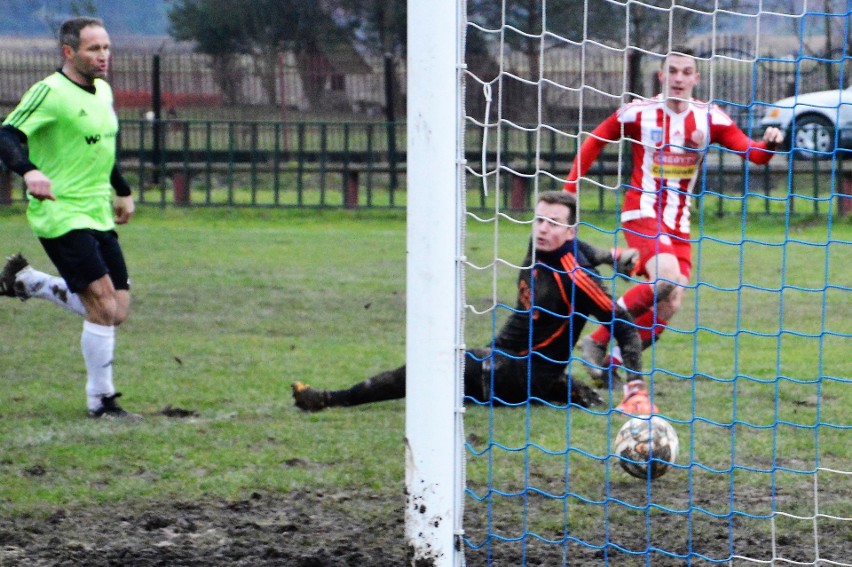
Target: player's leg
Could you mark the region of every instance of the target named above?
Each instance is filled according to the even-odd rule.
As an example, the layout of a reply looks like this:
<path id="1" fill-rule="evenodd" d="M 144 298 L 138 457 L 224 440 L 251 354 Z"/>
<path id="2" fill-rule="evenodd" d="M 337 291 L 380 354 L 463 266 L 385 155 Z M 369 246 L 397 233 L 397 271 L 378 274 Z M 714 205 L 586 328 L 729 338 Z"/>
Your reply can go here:
<path id="1" fill-rule="evenodd" d="M 648 286 L 653 292 L 650 303 L 647 300 L 647 293 L 644 289 L 641 293 L 632 294 L 633 287 L 618 301 L 634 316 L 634 321 L 638 328 L 640 337 L 644 348 L 648 348 L 652 343 L 663 331 L 668 322 L 680 308 L 684 287 L 687 281 L 680 272 L 679 260 L 674 253 L 666 252 L 652 257 L 646 264 L 646 270 L 650 282 L 653 282 L 653 286 Z"/>
<path id="2" fill-rule="evenodd" d="M 634 380 L 627 382 L 624 386 L 624 397 L 621 403 L 616 408 L 626 414 L 634 416 L 644 415 L 648 415 L 660 412 L 651 399 L 650 393 L 644 381 L 642 380 Z"/>
<path id="3" fill-rule="evenodd" d="M 531 362 L 529 357 L 516 358 L 496 352 L 491 359 L 492 363 L 483 365 L 481 370 L 482 380 L 486 384 L 482 397 L 472 396 L 484 402 L 492 401 L 496 403 L 517 404 L 532 402 L 546 402 L 565 407 L 569 402 L 584 407 L 590 407 L 601 403 L 601 398 L 594 390 L 578 379 L 568 376 L 564 373 L 565 365 L 551 363 L 538 358 Z M 470 377 L 466 374 L 466 394 L 470 395 Z"/>
<path id="4" fill-rule="evenodd" d="M 63 278 L 34 269 L 22 255 L 15 254 L 9 257 L 0 275 L 0 295 L 15 297 L 23 301 L 33 298 L 43 299 L 51 302 L 61 307 L 85 317 L 85 309 L 78 295 L 69 290 L 67 284 Z"/>
<path id="5" fill-rule="evenodd" d="M 551 404 L 563 406 L 568 402 L 586 408 L 601 404 L 602 400 L 599 394 L 593 389 L 575 376 L 567 374 L 563 371 L 557 374 L 548 373 L 544 376 L 534 375 L 534 382 L 538 382 L 533 395 Z"/>
<path id="6" fill-rule="evenodd" d="M 406 367 L 402 366 L 393 370 L 382 372 L 349 388 L 340 390 L 325 390 L 312 387 L 299 381 L 293 383 L 291 387 L 295 405 L 302 410 L 315 412 L 331 407 L 346 407 L 397 399 L 405 398 L 405 387 Z"/>
<path id="7" fill-rule="evenodd" d="M 113 383 L 113 359 L 115 348 L 115 329 L 128 318 L 130 310 L 130 284 L 126 264 L 115 231 L 92 233 L 98 243 L 98 258 L 89 260 L 89 267 L 83 269 L 83 273 L 93 274 L 106 269 L 106 274 L 91 282 L 80 294 L 87 311 L 87 318 L 81 338 L 81 345 L 86 363 L 88 376 L 87 391 L 91 416 L 138 417 L 125 411 L 114 400 L 121 395 L 116 393 Z"/>
<path id="8" fill-rule="evenodd" d="M 646 277 L 648 282 L 640 282 L 631 287 L 617 302 L 632 314 L 639 331 L 643 344 L 647 348 L 662 331 L 670 319 L 679 308 L 683 292 L 683 287 L 688 281 L 690 246 L 688 241 L 681 240 L 660 232 L 658 222 L 654 219 L 642 219 L 624 224 L 625 237 L 630 247 L 639 250 L 639 260 L 635 274 Z M 610 363 L 621 364 L 617 349 L 609 361 L 607 353 L 610 337 L 610 329 L 601 325 L 590 335 L 584 338 L 581 343 L 584 359 L 592 365 L 586 367 L 597 385 L 605 385 L 609 382 L 607 374 Z"/>
<path id="9" fill-rule="evenodd" d="M 691 245 L 689 241 L 662 235 L 661 238 L 667 242 L 665 251 L 650 259 L 645 265 L 645 271 L 648 275 L 649 280 L 655 282 L 653 302 L 649 305 L 642 305 L 637 302 L 628 307 L 638 328 L 644 349 L 649 348 L 665 329 L 669 322 L 680 309 L 684 293 L 691 274 Z"/>
<path id="10" fill-rule="evenodd" d="M 295 405 L 302 410 L 315 412 L 331 407 L 344 407 L 404 398 L 406 393 L 405 383 L 406 375 L 406 365 L 393 370 L 382 372 L 349 388 L 340 390 L 326 390 L 313 387 L 300 381 L 290 384 Z M 464 394 L 477 400 L 486 400 L 488 396 L 487 373 L 485 369 L 491 367 L 483 363 L 491 360 L 490 349 L 469 349 L 465 364 L 464 375 Z"/>
<path id="11" fill-rule="evenodd" d="M 91 417 L 139 417 L 122 409 L 115 400 L 121 395 L 116 392 L 113 381 L 113 366 L 116 326 L 127 318 L 130 304 L 129 283 L 125 262 L 115 233 L 82 230 L 72 232 L 55 239 L 41 239 L 44 248 L 72 292 L 78 295 L 86 311 L 86 317 L 81 335 L 81 349 L 87 372 L 86 392 L 88 412 Z"/>
<path id="12" fill-rule="evenodd" d="M 646 263 L 649 281 L 637 283 L 616 301 L 633 316 L 644 348 L 648 348 L 664 330 L 670 319 L 679 310 L 686 278 L 680 273 L 678 257 L 670 253 L 663 253 L 650 257 Z M 591 334 L 581 341 L 582 357 L 593 366 L 587 366 L 587 370 L 597 385 L 602 386 L 620 379 L 614 373 L 611 380 L 609 375 L 611 364 L 618 366 L 622 363 L 618 347 L 614 345 L 612 355 L 607 354 L 611 335 L 609 327 L 601 325 Z"/>
<path id="13" fill-rule="evenodd" d="M 660 304 L 677 298 L 677 285 L 681 280 L 681 270 L 675 241 L 670 235 L 660 232 L 656 219 L 641 219 L 625 223 L 625 238 L 630 246 L 640 252 L 635 274 L 646 278 L 648 282 L 640 282 L 628 289 L 626 293 L 618 299 L 618 303 L 636 318 L 650 309 L 659 312 L 661 308 L 669 314 L 668 307 Z M 600 343 L 606 343 L 609 338 L 608 329 L 598 329 L 594 338 Z"/>

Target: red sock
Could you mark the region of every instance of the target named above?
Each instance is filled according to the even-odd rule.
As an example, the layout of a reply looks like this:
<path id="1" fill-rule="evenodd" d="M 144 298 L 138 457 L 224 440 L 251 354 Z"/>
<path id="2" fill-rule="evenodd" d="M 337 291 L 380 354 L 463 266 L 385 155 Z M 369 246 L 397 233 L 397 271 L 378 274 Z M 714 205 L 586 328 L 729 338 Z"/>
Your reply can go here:
<path id="1" fill-rule="evenodd" d="M 627 290 L 620 300 L 620 301 L 635 318 L 638 318 L 640 315 L 653 308 L 655 295 L 655 286 L 645 283 L 640 283 Z"/>
<path id="2" fill-rule="evenodd" d="M 619 300 L 638 321 L 638 317 L 645 313 L 652 313 L 651 310 L 654 304 L 654 286 L 649 284 L 640 283 L 630 288 Z M 599 326 L 591 335 L 592 340 L 600 344 L 608 344 L 610 337 L 610 332 L 608 327 L 604 326 Z M 650 321 L 646 326 L 650 326 Z"/>
<path id="3" fill-rule="evenodd" d="M 595 331 L 590 335 L 591 339 L 597 343 L 602 344 L 608 344 L 610 337 L 610 331 L 608 326 L 603 325 L 599 325 Z"/>
<path id="4" fill-rule="evenodd" d="M 668 322 L 657 317 L 656 318 L 653 310 L 647 310 L 635 319 L 635 323 L 638 328 L 639 334 L 644 348 L 648 348 L 663 332 Z"/>

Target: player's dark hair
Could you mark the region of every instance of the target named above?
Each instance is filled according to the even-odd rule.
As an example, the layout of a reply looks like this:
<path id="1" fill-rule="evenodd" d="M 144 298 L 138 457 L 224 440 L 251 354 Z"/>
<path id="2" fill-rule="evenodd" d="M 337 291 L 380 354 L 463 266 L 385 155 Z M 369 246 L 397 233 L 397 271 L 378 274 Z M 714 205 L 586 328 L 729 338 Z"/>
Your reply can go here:
<path id="1" fill-rule="evenodd" d="M 560 204 L 566 206 L 568 209 L 567 224 L 572 225 L 576 224 L 576 217 L 577 203 L 576 198 L 573 194 L 560 190 L 540 192 L 538 198 L 538 202 L 542 202 L 550 204 Z"/>
<path id="2" fill-rule="evenodd" d="M 697 56 L 695 52 L 692 48 L 682 45 L 677 45 L 672 47 L 668 54 L 662 59 L 661 63 L 661 67 L 665 67 L 665 62 L 668 56 L 680 56 L 689 57 L 695 60 Z"/>
<path id="3" fill-rule="evenodd" d="M 61 25 L 59 31 L 59 45 L 61 49 L 63 45 L 67 45 L 76 51 L 80 45 L 80 33 L 82 29 L 91 26 L 105 27 L 103 22 L 100 18 L 86 17 L 77 17 L 64 21 Z"/>

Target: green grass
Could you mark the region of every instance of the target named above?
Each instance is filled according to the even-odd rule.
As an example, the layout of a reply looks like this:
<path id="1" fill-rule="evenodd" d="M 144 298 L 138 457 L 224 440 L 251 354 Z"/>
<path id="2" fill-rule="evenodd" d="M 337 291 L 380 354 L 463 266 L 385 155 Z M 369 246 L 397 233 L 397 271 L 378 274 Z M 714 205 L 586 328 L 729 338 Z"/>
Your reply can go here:
<path id="1" fill-rule="evenodd" d="M 84 418 L 84 374 L 79 349 L 80 320 L 45 302 L 4 300 L 0 310 L 2 380 L 0 504 L 5 514 L 47 514 L 57 506 L 89 506 L 96 503 L 239 498 L 250 492 L 364 487 L 398 495 L 404 479 L 404 403 L 399 401 L 308 415 L 293 408 L 288 384 L 295 379 L 336 389 L 403 363 L 405 344 L 405 221 L 400 211 L 233 209 L 185 209 L 142 207 L 133 222 L 119 230 L 133 278 L 134 307 L 131 318 L 119 331 L 115 373 L 124 406 L 147 416 L 141 425 L 89 421 Z M 794 515 L 814 513 L 813 467 L 847 471 L 852 458 L 847 429 L 852 365 L 844 355 L 852 332 L 848 295 L 852 272 L 847 256 L 852 223 L 805 219 L 786 226 L 777 218 L 719 219 L 710 216 L 702 224 L 708 238 L 695 248 L 694 286 L 664 339 L 644 360 L 654 371 L 656 403 L 674 420 L 681 439 L 681 466 L 653 485 L 654 504 L 678 511 L 697 506 L 711 515 L 697 514 L 695 528 L 735 509 L 770 514 L 774 505 Z M 494 486 L 509 493 L 534 487 L 559 499 L 530 495 L 528 530 L 558 538 L 570 522 L 573 533 L 599 544 L 601 524 L 616 517 L 642 522 L 647 494 L 608 457 L 611 440 L 622 421 L 605 406 L 591 411 L 542 407 L 495 411 L 471 406 L 465 417 L 470 449 L 467 485 L 480 495 L 491 477 Z M 484 344 L 506 313 L 490 309 L 496 299 L 512 304 L 516 269 L 525 251 L 528 225 L 501 218 L 497 222 L 469 222 L 467 288 L 466 344 Z M 20 249 L 38 268 L 50 265 L 27 227 L 20 207 L 0 208 L 0 237 L 6 254 Z M 524 506 L 518 498 L 493 497 L 489 502 L 501 516 L 494 529 L 516 536 Z M 602 246 L 613 244 L 610 219 L 587 214 L 583 237 Z M 821 513 L 844 516 L 843 503 L 826 488 L 819 501 Z M 168 418 L 158 413 L 168 405 L 193 410 L 199 415 L 186 419 Z M 488 505 L 468 499 L 468 515 L 484 514 Z M 495 251 L 506 261 L 489 268 Z M 775 501 L 772 494 L 807 496 Z M 474 526 L 469 533 L 474 542 L 483 535 Z M 583 378 L 579 362 L 571 368 Z M 770 530 L 766 521 L 753 529 Z"/>
<path id="2" fill-rule="evenodd" d="M 338 212 L 184 211 L 144 208 L 120 234 L 132 272 L 134 301 L 132 317 L 119 331 L 115 374 L 126 407 L 147 414 L 142 426 L 87 421 L 84 417 L 84 375 L 79 349 L 80 320 L 43 301 L 5 301 L 0 316 L 4 392 L 0 428 L 3 440 L 1 501 L 11 509 L 155 497 L 192 499 L 205 495 L 229 498 L 253 489 L 287 490 L 302 486 L 398 486 L 402 473 L 403 403 L 309 417 L 292 408 L 288 384 L 296 379 L 341 385 L 404 359 L 404 291 L 400 265 L 404 256 L 404 225 L 401 215 L 355 215 Z M 4 213 L 0 222 L 0 237 L 8 249 L 20 249 L 37 268 L 50 266 L 20 215 Z M 197 411 L 198 418 L 173 420 L 155 414 L 168 404 Z M 389 433 L 366 452 L 361 432 L 364 427 Z"/>
<path id="3" fill-rule="evenodd" d="M 725 518 L 732 514 L 762 546 L 769 541 L 772 523 L 765 518 L 779 512 L 807 518 L 816 511 L 841 516 L 851 491 L 841 479 L 852 454 L 848 446 L 851 363 L 845 354 L 852 328 L 848 296 L 852 273 L 847 258 L 851 231 L 848 219 L 826 227 L 825 219 L 793 219 L 787 226 L 776 217 L 746 216 L 742 224 L 707 214 L 700 223 L 706 238 L 694 247 L 693 285 L 664 339 L 645 355 L 646 370 L 653 371 L 656 403 L 673 420 L 680 439 L 680 468 L 656 481 L 646 493 L 609 457 L 612 438 L 624 420 L 603 407 L 591 411 L 538 407 L 509 411 L 467 410 L 466 431 L 471 449 L 467 465 L 468 486 L 485 501 L 468 500 L 467 517 L 494 517 L 493 529 L 504 537 L 519 538 L 525 530 L 556 541 L 568 533 L 593 545 L 603 545 L 605 529 L 612 535 L 625 526 L 644 526 L 648 517 L 654 522 L 683 522 L 683 513 L 692 509 L 694 533 L 726 533 Z M 520 260 L 525 243 L 519 233 L 524 229 L 503 220 L 484 233 L 470 228 L 467 258 L 486 269 L 467 271 L 468 299 L 476 308 L 466 319 L 468 345 L 487 340 L 492 330 L 494 300 L 511 298 L 515 268 L 488 264 L 495 251 L 510 262 Z M 612 221 L 599 215 L 587 215 L 581 228 L 584 238 L 602 245 L 614 244 Z M 819 478 L 833 484 L 814 497 L 815 469 L 822 466 Z M 485 532 L 473 528 L 467 532 L 474 543 L 485 541 Z M 581 363 L 571 365 L 576 377 L 585 378 Z M 611 281 L 620 294 L 626 288 L 622 280 Z M 491 488 L 518 496 L 488 495 Z M 500 288 L 496 297 L 489 291 L 495 278 Z M 610 404 L 618 404 L 621 393 L 613 392 Z M 709 556 L 724 556 L 724 545 Z M 794 528 L 806 536 L 806 525 Z M 667 550 L 686 554 L 686 548 Z"/>

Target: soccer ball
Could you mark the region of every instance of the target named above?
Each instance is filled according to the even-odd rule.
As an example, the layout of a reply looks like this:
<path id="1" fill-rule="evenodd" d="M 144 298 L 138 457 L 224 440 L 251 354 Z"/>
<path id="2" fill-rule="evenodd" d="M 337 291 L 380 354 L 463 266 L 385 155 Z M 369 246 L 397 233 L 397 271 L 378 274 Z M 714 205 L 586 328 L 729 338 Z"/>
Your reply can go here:
<path id="1" fill-rule="evenodd" d="M 615 440 L 615 452 L 623 469 L 632 476 L 643 479 L 655 479 L 666 473 L 677 457 L 679 445 L 679 439 L 674 429 L 669 422 L 658 416 L 647 418 L 635 417 L 626 422 L 617 433 Z"/>

